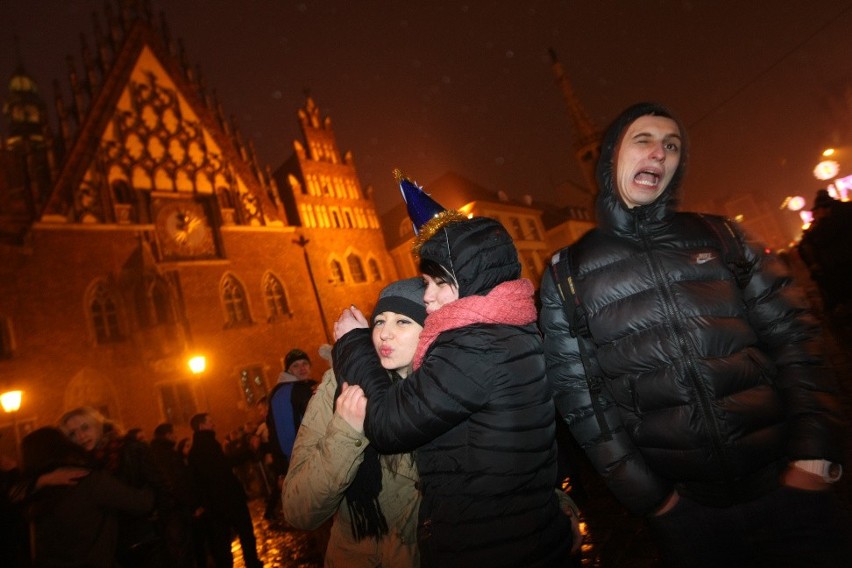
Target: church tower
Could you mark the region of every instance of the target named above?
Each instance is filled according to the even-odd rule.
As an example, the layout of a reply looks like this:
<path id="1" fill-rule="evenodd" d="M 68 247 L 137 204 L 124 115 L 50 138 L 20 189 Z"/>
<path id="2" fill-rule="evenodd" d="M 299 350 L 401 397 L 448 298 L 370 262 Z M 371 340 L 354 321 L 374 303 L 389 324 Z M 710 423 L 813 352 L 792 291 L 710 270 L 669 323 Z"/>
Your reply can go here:
<path id="1" fill-rule="evenodd" d="M 37 85 L 20 63 L 12 75 L 2 111 L 6 135 L 2 142 L 2 160 L 10 166 L 5 169 L 5 183 L 0 183 L 0 236 L 13 242 L 21 239 L 26 228 L 36 218 L 50 194 L 55 173 L 55 157 L 52 145 L 53 141 L 47 118 L 46 106 L 39 94 Z"/>
<path id="2" fill-rule="evenodd" d="M 331 332 L 330 325 L 342 309 L 354 303 L 363 309 L 372 306 L 384 284 L 397 278 L 396 269 L 386 247 L 373 200 L 371 188 L 362 189 L 351 151 L 342 154 L 338 146 L 330 117 L 321 117 L 320 110 L 311 96 L 307 96 L 305 106 L 297 111 L 302 138 L 293 142 L 294 154 L 273 174 L 289 224 L 300 227 L 297 243 L 301 246 L 311 271 L 311 275 L 326 327 Z"/>
<path id="3" fill-rule="evenodd" d="M 560 61 L 558 60 L 555 50 L 549 49 L 552 62 L 552 68 L 556 81 L 562 92 L 576 138 L 574 143 L 575 155 L 582 169 L 589 191 L 593 195 L 597 193 L 597 185 L 595 175 L 596 166 L 600 153 L 601 134 L 595 126 L 578 99 Z"/>

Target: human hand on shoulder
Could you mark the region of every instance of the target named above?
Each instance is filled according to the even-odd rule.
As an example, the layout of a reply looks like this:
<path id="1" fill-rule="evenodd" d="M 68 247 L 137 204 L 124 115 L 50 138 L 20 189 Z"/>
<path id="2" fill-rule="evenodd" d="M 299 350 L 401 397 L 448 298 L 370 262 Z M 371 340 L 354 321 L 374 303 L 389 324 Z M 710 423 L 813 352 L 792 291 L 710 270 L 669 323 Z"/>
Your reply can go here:
<path id="1" fill-rule="evenodd" d="M 341 393 L 337 399 L 336 406 L 336 411 L 354 430 L 363 435 L 367 400 L 361 387 L 356 385 L 350 385 L 344 381 L 342 388 Z"/>
<path id="2" fill-rule="evenodd" d="M 39 476 L 36 482 L 36 489 L 47 486 L 68 485 L 76 485 L 78 481 L 89 474 L 90 470 L 83 468 L 62 467 Z"/>
<path id="3" fill-rule="evenodd" d="M 338 340 L 351 330 L 359 328 L 369 328 L 369 324 L 366 318 L 358 308 L 353 305 L 348 308 L 344 309 L 334 325 L 334 334 L 335 340 Z"/>

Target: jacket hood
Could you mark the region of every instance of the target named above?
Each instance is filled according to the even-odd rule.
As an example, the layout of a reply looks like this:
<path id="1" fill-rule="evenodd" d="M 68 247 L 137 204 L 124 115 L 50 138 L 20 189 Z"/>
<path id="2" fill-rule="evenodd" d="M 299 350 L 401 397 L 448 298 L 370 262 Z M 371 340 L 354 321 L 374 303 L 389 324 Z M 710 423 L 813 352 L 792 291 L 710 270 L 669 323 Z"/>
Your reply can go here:
<path id="1" fill-rule="evenodd" d="M 603 230 L 622 234 L 632 232 L 634 225 L 634 213 L 642 213 L 646 219 L 665 223 L 675 214 L 679 199 L 679 188 L 685 173 L 688 157 L 688 141 L 683 123 L 665 106 L 654 103 L 638 103 L 624 110 L 609 126 L 602 140 L 600 157 L 597 164 L 596 174 L 599 191 L 596 203 L 598 225 Z M 629 209 L 622 200 L 615 185 L 615 154 L 625 130 L 637 119 L 647 115 L 667 117 L 675 121 L 680 131 L 682 143 L 679 164 L 669 184 L 653 203 Z"/>
<path id="2" fill-rule="evenodd" d="M 456 279 L 460 298 L 475 295 L 486 295 L 497 285 L 520 277 L 521 269 L 516 248 L 510 235 L 498 221 L 485 217 L 476 217 L 449 223 L 436 232 L 431 238 L 424 242 L 420 251 L 420 260 L 430 260 L 439 264 Z"/>

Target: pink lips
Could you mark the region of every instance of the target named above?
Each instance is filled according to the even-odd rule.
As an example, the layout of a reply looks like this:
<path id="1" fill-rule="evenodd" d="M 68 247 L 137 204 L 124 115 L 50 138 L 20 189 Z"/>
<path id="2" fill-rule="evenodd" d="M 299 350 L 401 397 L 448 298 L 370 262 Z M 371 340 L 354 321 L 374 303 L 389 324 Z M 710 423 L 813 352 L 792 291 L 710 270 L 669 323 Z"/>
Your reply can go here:
<path id="1" fill-rule="evenodd" d="M 383 357 L 389 357 L 393 352 L 393 348 L 392 348 L 388 346 L 382 346 L 379 351 L 380 355 Z"/>

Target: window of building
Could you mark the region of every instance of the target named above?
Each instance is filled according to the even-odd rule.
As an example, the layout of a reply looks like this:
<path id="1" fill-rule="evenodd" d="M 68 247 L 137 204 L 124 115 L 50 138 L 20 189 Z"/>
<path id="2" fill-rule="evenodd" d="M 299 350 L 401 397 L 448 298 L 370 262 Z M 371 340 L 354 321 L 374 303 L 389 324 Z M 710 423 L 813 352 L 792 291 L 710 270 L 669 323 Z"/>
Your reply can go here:
<path id="1" fill-rule="evenodd" d="M 524 255 L 524 259 L 532 279 L 535 282 L 539 282 L 541 278 L 541 272 L 538 265 L 537 261 L 537 257 L 535 253 L 530 251 Z"/>
<path id="2" fill-rule="evenodd" d="M 341 221 L 339 212 L 335 209 L 331 209 L 330 211 L 332 220 L 332 228 L 341 228 Z"/>
<path id="3" fill-rule="evenodd" d="M 352 278 L 356 282 L 366 282 L 366 276 L 364 271 L 363 264 L 359 256 L 353 253 L 347 257 L 347 261 Z"/>
<path id="4" fill-rule="evenodd" d="M 249 324 L 251 319 L 245 292 L 241 283 L 232 275 L 227 275 L 223 281 L 221 288 L 222 300 L 225 312 L 226 327 Z"/>
<path id="5" fill-rule="evenodd" d="M 198 412 L 196 400 L 193 392 L 192 383 L 188 381 L 179 381 L 157 385 L 158 388 L 162 412 L 167 422 L 177 425 L 188 425 L 191 417 Z"/>
<path id="6" fill-rule="evenodd" d="M 249 367 L 240 370 L 239 378 L 240 388 L 248 406 L 253 406 L 260 399 L 268 394 L 265 378 L 262 366 L 258 365 Z"/>
<path id="7" fill-rule="evenodd" d="M 12 358 L 14 350 L 14 345 L 11 321 L 9 317 L 0 316 L 0 359 L 8 359 Z"/>
<path id="8" fill-rule="evenodd" d="M 510 217 L 509 219 L 512 229 L 514 233 L 514 238 L 521 240 L 527 240 L 522 229 L 520 221 L 517 217 Z"/>
<path id="9" fill-rule="evenodd" d="M 332 260 L 329 266 L 331 274 L 331 283 L 343 283 L 345 280 L 343 271 L 342 266 L 337 260 Z"/>
<path id="10" fill-rule="evenodd" d="M 269 273 L 265 275 L 263 283 L 263 291 L 266 304 L 269 322 L 275 320 L 285 315 L 291 314 L 285 289 L 278 278 Z"/>
<path id="11" fill-rule="evenodd" d="M 541 240 L 540 234 L 537 223 L 536 223 L 535 219 L 527 219 L 528 235 L 531 240 Z"/>
<path id="12" fill-rule="evenodd" d="M 371 258 L 368 262 L 369 269 L 371 276 L 372 280 L 377 282 L 382 280 L 382 275 L 381 270 L 378 263 L 375 259 Z"/>
<path id="13" fill-rule="evenodd" d="M 96 341 L 100 344 L 118 341 L 122 339 L 122 335 L 119 326 L 118 309 L 116 300 L 108 290 L 104 283 L 98 283 L 92 292 L 89 304 L 89 313 L 95 334 Z"/>

